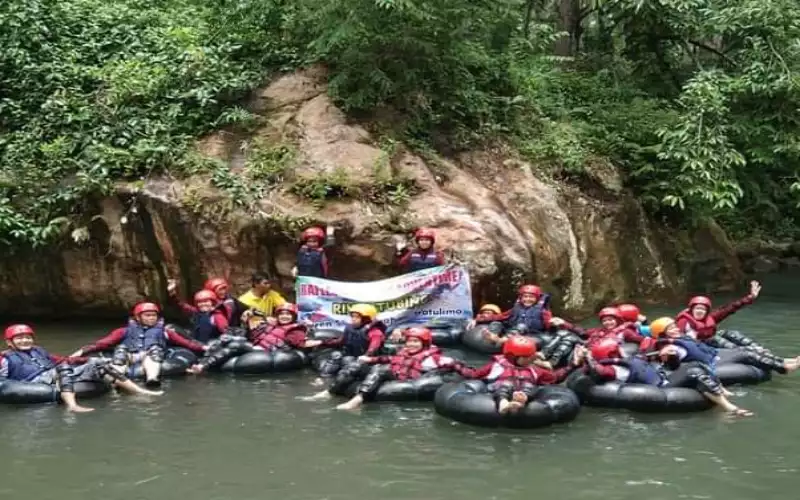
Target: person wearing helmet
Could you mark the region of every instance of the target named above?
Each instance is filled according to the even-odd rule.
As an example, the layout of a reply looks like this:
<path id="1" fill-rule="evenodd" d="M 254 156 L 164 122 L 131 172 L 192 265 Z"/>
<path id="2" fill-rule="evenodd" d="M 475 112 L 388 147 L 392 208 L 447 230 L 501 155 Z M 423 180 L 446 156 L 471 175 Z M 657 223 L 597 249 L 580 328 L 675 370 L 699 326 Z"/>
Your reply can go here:
<path id="1" fill-rule="evenodd" d="M 383 322 L 377 319 L 378 313 L 377 309 L 372 304 L 355 304 L 350 309 L 350 322 L 345 328 L 342 336 L 327 340 L 322 343 L 322 347 L 333 348 L 319 364 L 317 368 L 320 375 L 311 385 L 325 385 L 326 380 L 333 379 L 343 366 L 353 363 L 360 356 L 372 356 L 377 354 L 385 344 L 387 327 Z M 329 391 L 322 391 L 319 395 L 323 399 Z"/>
<path id="2" fill-rule="evenodd" d="M 618 305 L 617 308 L 623 321 L 630 323 L 636 326 L 637 331 L 641 336 L 650 337 L 650 330 L 648 325 L 648 321 L 646 316 L 642 314 L 640 309 L 637 305 L 629 303 Z"/>
<path id="3" fill-rule="evenodd" d="M 637 329 L 635 323 L 626 321 L 621 312 L 617 307 L 604 307 L 598 313 L 598 317 L 601 322 L 601 326 L 596 328 L 591 328 L 584 331 L 581 336 L 585 338 L 589 346 L 597 340 L 610 337 L 616 339 L 619 343 L 626 342 L 638 344 L 641 351 L 647 350 L 652 343 L 650 339 L 639 334 Z"/>
<path id="4" fill-rule="evenodd" d="M 203 289 L 195 293 L 193 299 L 194 305 L 186 303 L 177 296 L 177 283 L 171 280 L 168 286 L 168 292 L 171 299 L 173 299 L 192 323 L 192 337 L 199 342 L 205 344 L 220 337 L 228 328 L 229 324 L 224 310 L 216 307 L 218 300 L 217 294 L 212 291 Z"/>
<path id="5" fill-rule="evenodd" d="M 597 342 L 588 349 L 582 346 L 576 350 L 576 363 L 585 362 L 585 368 L 589 376 L 597 383 L 602 383 L 614 381 L 625 384 L 639 384 L 666 387 L 677 383 L 694 388 L 710 401 L 724 410 L 738 416 L 748 416 L 753 414 L 736 406 L 727 399 L 730 394 L 723 387 L 720 381 L 707 365 L 700 363 L 687 363 L 668 375 L 663 367 L 648 362 L 637 356 L 623 358 L 617 342 L 610 337 Z M 660 357 L 670 353 L 659 353 Z"/>
<path id="6" fill-rule="evenodd" d="M 266 273 L 259 271 L 251 275 L 251 289 L 239 297 L 238 301 L 246 310 L 240 317 L 246 324 L 252 316 L 257 313 L 268 318 L 273 318 L 275 309 L 279 306 L 287 303 L 286 299 L 278 292 L 272 289 L 272 285 L 271 281 Z"/>
<path id="7" fill-rule="evenodd" d="M 167 346 L 173 344 L 201 354 L 208 348 L 197 341 L 186 338 L 164 324 L 164 320 L 160 316 L 160 307 L 153 302 L 140 302 L 133 308 L 132 315 L 125 327 L 115 329 L 108 335 L 79 349 L 73 356 L 81 356 L 114 348 L 112 364 L 123 373 L 133 364 L 141 363 L 146 376 L 146 385 L 150 387 L 160 387 L 161 362 L 163 362 Z"/>
<path id="8" fill-rule="evenodd" d="M 306 276 L 320 278 L 328 278 L 329 270 L 329 266 L 326 249 L 331 247 L 335 244 L 334 235 L 334 228 L 330 225 L 326 231 L 319 227 L 310 227 L 303 231 L 301 235 L 301 245 L 297 253 L 296 265 L 292 270 L 293 277 Z"/>
<path id="9" fill-rule="evenodd" d="M 690 335 L 705 343 L 709 343 L 717 347 L 735 347 L 740 346 L 762 351 L 765 349 L 746 336 L 734 331 L 717 331 L 719 323 L 745 306 L 752 304 L 759 295 L 761 290 L 761 284 L 756 281 L 750 281 L 750 292 L 742 298 L 717 309 L 712 309 L 712 304 L 710 298 L 703 296 L 696 296 L 691 298 L 687 307 L 677 315 L 676 322 L 681 331 Z"/>
<path id="10" fill-rule="evenodd" d="M 260 350 L 271 352 L 280 350 L 313 348 L 319 346 L 323 342 L 316 340 L 308 340 L 307 335 L 307 325 L 297 322 L 298 314 L 298 307 L 292 303 L 285 303 L 276 308 L 276 323 L 272 324 L 265 321 L 255 324 L 249 331 L 247 337 L 235 336 L 226 336 L 218 342 L 213 344 L 206 354 L 198 363 L 187 369 L 188 373 L 199 374 L 211 368 L 220 366 L 233 357 L 255 350 Z"/>
<path id="11" fill-rule="evenodd" d="M 656 341 L 656 347 L 662 348 L 673 345 L 674 349 L 669 349 L 662 357 L 662 361 L 669 366 L 677 366 L 683 362 L 697 362 L 706 364 L 713 370 L 718 360 L 718 349 L 682 333 L 675 320 L 669 317 L 662 317 L 652 322 L 651 330 Z M 759 367 L 763 370 L 775 371 L 784 375 L 800 368 L 800 357 L 792 358 L 781 358 L 770 353 L 744 350 L 740 354 L 739 362 Z"/>
<path id="12" fill-rule="evenodd" d="M 545 357 L 555 366 L 560 366 L 574 353 L 577 345 L 582 343 L 590 348 L 594 343 L 607 338 L 612 338 L 619 344 L 626 342 L 638 344 L 641 352 L 648 351 L 654 340 L 639 334 L 635 323 L 627 321 L 622 311 L 617 307 L 603 307 L 598 314 L 602 326 L 584 330 L 576 327 L 577 336 L 562 336 L 545 348 Z M 632 317 L 629 310 L 628 318 Z M 638 307 L 636 313 L 638 317 Z"/>
<path id="13" fill-rule="evenodd" d="M 523 335 L 536 335 L 557 328 L 565 330 L 576 330 L 576 327 L 560 318 L 553 317 L 549 306 L 551 295 L 543 293 L 540 287 L 532 284 L 525 284 L 518 289 L 518 298 L 514 306 L 509 310 L 499 314 L 489 314 L 488 311 L 481 315 L 481 321 L 489 324 L 486 334 L 487 340 L 500 345 L 505 341 L 496 330 L 501 329 L 508 335 L 514 334 Z M 468 326 L 475 326 L 477 320 L 473 320 Z"/>
<path id="14" fill-rule="evenodd" d="M 574 370 L 576 366 L 571 366 L 554 370 L 547 369 L 536 365 L 537 346 L 533 339 L 523 336 L 511 335 L 503 345 L 502 354 L 494 356 L 492 360 L 480 368 L 463 370 L 465 378 L 484 379 L 493 394 L 499 413 L 517 412 L 524 407 L 535 393 L 538 385 L 558 384 L 562 381 Z"/>
<path id="15" fill-rule="evenodd" d="M 443 253 L 435 249 L 435 245 L 436 235 L 433 229 L 423 227 L 418 229 L 415 233 L 414 238 L 416 245 L 415 249 L 409 249 L 405 242 L 397 243 L 396 250 L 397 265 L 405 273 L 410 273 L 443 265 L 445 264 L 445 259 Z"/>
<path id="16" fill-rule="evenodd" d="M 359 361 L 362 365 L 371 367 L 359 386 L 355 395 L 348 401 L 337 406 L 338 410 L 354 410 L 360 408 L 364 401 L 377 392 L 380 387 L 384 382 L 393 380 L 402 381 L 415 380 L 428 373 L 435 372 L 450 372 L 465 373 L 466 368 L 461 362 L 453 358 L 442 355 L 438 348 L 432 345 L 432 332 L 426 327 L 412 327 L 404 330 L 405 345 L 397 354 L 388 356 L 373 356 L 365 355 L 360 357 Z M 351 375 L 359 370 L 342 370 L 337 377 L 329 393 L 340 391 L 356 380 Z"/>
<path id="17" fill-rule="evenodd" d="M 16 324 L 5 328 L 4 336 L 8 349 L 0 354 L 0 380 L 4 379 L 30 383 L 39 383 L 55 386 L 59 391 L 59 396 L 69 410 L 76 412 L 86 412 L 94 410 L 77 403 L 74 385 L 80 382 L 95 382 L 110 383 L 123 390 L 136 394 L 161 395 L 160 391 L 149 391 L 140 387 L 115 370 L 108 367 L 108 360 L 102 358 L 68 357 L 53 355 L 35 343 L 35 331 L 28 325 Z"/>

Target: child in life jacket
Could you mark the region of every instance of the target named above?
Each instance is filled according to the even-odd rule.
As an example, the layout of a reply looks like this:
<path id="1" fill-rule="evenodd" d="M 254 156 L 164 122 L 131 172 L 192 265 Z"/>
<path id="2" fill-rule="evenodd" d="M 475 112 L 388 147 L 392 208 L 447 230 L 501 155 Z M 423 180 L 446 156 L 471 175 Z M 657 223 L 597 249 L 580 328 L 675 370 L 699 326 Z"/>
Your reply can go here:
<path id="1" fill-rule="evenodd" d="M 599 311 L 598 316 L 601 322 L 601 327 L 587 329 L 580 334 L 586 341 L 589 347 L 592 343 L 605 338 L 614 338 L 620 343 L 626 342 L 638 344 L 641 352 L 647 350 L 652 344 L 651 339 L 644 337 L 638 333 L 638 328 L 634 322 L 625 321 L 622 313 L 617 307 L 604 307 Z"/>
<path id="2" fill-rule="evenodd" d="M 510 412 L 514 413 L 524 408 L 536 392 L 539 385 L 546 385 L 557 384 L 564 380 L 576 367 L 574 366 L 553 370 L 546 369 L 535 365 L 537 350 L 536 344 L 532 339 L 521 336 L 510 336 L 503 346 L 503 353 L 494 357 L 492 361 L 477 369 L 462 369 L 466 377 L 476 379 L 484 379 L 489 385 L 489 390 L 493 393 L 497 406 L 497 411 L 502 414 Z"/>
<path id="3" fill-rule="evenodd" d="M 215 307 L 223 312 L 229 326 L 234 327 L 240 326 L 242 313 L 246 311 L 248 307 L 230 294 L 230 286 L 227 280 L 223 278 L 215 277 L 207 280 L 204 284 L 204 289 L 214 292 L 217 297 L 217 303 Z"/>
<path id="4" fill-rule="evenodd" d="M 131 366 L 137 363 L 141 363 L 146 377 L 146 385 L 154 387 L 160 386 L 161 363 L 163 362 L 167 347 L 171 344 L 188 349 L 202 355 L 208 347 L 196 341 L 184 337 L 172 329 L 165 326 L 164 320 L 160 316 L 160 309 L 156 304 L 149 302 L 141 302 L 134 307 L 132 317 L 126 326 L 114 330 L 107 336 L 83 347 L 74 353 L 73 357 L 113 349 L 112 364 L 123 373 Z"/>
<path id="5" fill-rule="evenodd" d="M 576 353 L 576 363 L 585 362 L 587 373 L 597 383 L 610 382 L 614 381 L 626 384 L 641 384 L 659 387 L 666 387 L 678 382 L 683 386 L 688 386 L 697 390 L 710 401 L 724 410 L 738 416 L 750 416 L 753 412 L 737 407 L 727 397 L 731 395 L 723 387 L 720 381 L 708 366 L 702 363 L 689 363 L 668 375 L 662 367 L 652 364 L 637 356 L 623 358 L 619 345 L 613 338 L 607 338 L 594 343 L 590 349 L 580 346 Z M 658 353 L 659 359 L 665 360 L 672 356 L 671 345 Z"/>
<path id="6" fill-rule="evenodd" d="M 220 366 L 232 358 L 254 350 L 273 352 L 278 350 L 299 349 L 308 349 L 319 346 L 322 342 L 318 340 L 311 340 L 307 338 L 307 324 L 297 323 L 298 311 L 297 305 L 290 303 L 285 303 L 276 308 L 276 319 L 275 324 L 265 321 L 258 321 L 259 316 L 253 316 L 247 336 L 227 335 L 211 347 L 207 353 L 198 363 L 186 370 L 194 375 L 202 373 L 210 368 Z"/>
<path id="7" fill-rule="evenodd" d="M 396 250 L 397 265 L 402 269 L 403 273 L 409 273 L 440 266 L 445 264 L 445 259 L 443 253 L 434 248 L 436 238 L 436 234 L 434 230 L 429 228 L 420 228 L 415 233 L 416 248 L 412 249 L 407 248 L 406 242 L 397 243 Z"/>
<path id="8" fill-rule="evenodd" d="M 293 277 L 306 276 L 320 278 L 328 278 L 329 272 L 329 263 L 325 248 L 330 248 L 335 244 L 334 233 L 334 228 L 330 225 L 325 232 L 321 227 L 315 227 L 307 228 L 301 235 L 301 245 L 297 253 L 296 265 L 292 270 Z"/>
<path id="9" fill-rule="evenodd" d="M 341 410 L 354 410 L 359 408 L 367 398 L 376 393 L 384 382 L 393 380 L 402 381 L 415 380 L 426 374 L 434 372 L 455 372 L 463 374 L 466 368 L 461 362 L 449 357 L 442 355 L 438 348 L 431 345 L 432 339 L 432 333 L 428 328 L 420 327 L 412 327 L 404 331 L 405 345 L 397 354 L 389 356 L 362 356 L 358 361 L 371 367 L 363 381 L 358 387 L 356 395 L 347 402 L 336 406 Z M 337 377 L 331 390 L 316 395 L 313 399 L 322 399 L 352 383 L 355 379 L 348 377 L 348 371 L 343 370 Z"/>
<path id="10" fill-rule="evenodd" d="M 322 342 L 322 347 L 330 349 L 320 353 L 319 357 L 313 360 L 313 365 L 320 375 L 312 384 L 319 386 L 325 384 L 326 380 L 332 380 L 344 366 L 355 362 L 359 356 L 376 356 L 385 344 L 387 327 L 382 321 L 377 319 L 378 311 L 372 304 L 355 304 L 350 309 L 350 323 L 346 326 L 342 335 Z"/>
<path id="11" fill-rule="evenodd" d="M 761 289 L 760 283 L 756 281 L 750 281 L 750 292 L 742 298 L 717 309 L 712 310 L 712 303 L 709 297 L 697 296 L 691 298 L 687 307 L 676 316 L 676 322 L 681 331 L 715 347 L 726 348 L 743 347 L 764 352 L 764 347 L 755 342 L 750 338 L 736 331 L 725 330 L 718 332 L 718 324 L 742 308 L 753 303 L 760 293 Z"/>
<path id="12" fill-rule="evenodd" d="M 216 307 L 219 299 L 216 293 L 206 289 L 196 292 L 193 298 L 194 305 L 188 304 L 177 297 L 177 283 L 171 280 L 168 286 L 168 294 L 178 305 L 183 312 L 190 320 L 192 324 L 192 337 L 199 342 L 206 344 L 220 337 L 229 327 L 225 309 Z"/>
<path id="13" fill-rule="evenodd" d="M 161 395 L 161 391 L 149 391 L 140 387 L 109 366 L 110 360 L 102 358 L 68 357 L 53 355 L 35 343 L 35 332 L 30 326 L 23 324 L 16 324 L 5 328 L 4 337 L 9 349 L 0 354 L 0 380 L 10 380 L 29 383 L 39 383 L 54 386 L 59 392 L 59 396 L 69 410 L 75 412 L 88 412 L 94 410 L 78 404 L 75 393 L 75 384 L 83 382 L 92 382 L 111 383 L 118 388 L 134 394 Z"/>
<path id="14" fill-rule="evenodd" d="M 696 362 L 704 363 L 714 370 L 719 359 L 717 349 L 683 333 L 673 318 L 661 317 L 651 323 L 651 330 L 656 342 L 656 347 L 661 348 L 668 346 L 673 346 L 665 363 Z M 773 371 L 783 374 L 787 374 L 800 368 L 800 357 L 790 358 L 781 358 L 767 352 L 760 352 L 748 350 L 742 350 L 738 355 L 738 362 L 758 367 L 764 370 Z"/>
<path id="15" fill-rule="evenodd" d="M 482 324 L 487 324 L 487 339 L 498 344 L 503 343 L 498 330 L 502 330 L 507 335 L 534 335 L 543 333 L 555 328 L 567 330 L 576 330 L 573 325 L 560 318 L 553 317 L 549 307 L 550 295 L 543 293 L 540 287 L 527 283 L 519 288 L 517 301 L 511 309 L 498 315 L 489 310 L 482 310 L 479 317 L 469 323 L 468 328 L 474 327 L 479 319 Z"/>

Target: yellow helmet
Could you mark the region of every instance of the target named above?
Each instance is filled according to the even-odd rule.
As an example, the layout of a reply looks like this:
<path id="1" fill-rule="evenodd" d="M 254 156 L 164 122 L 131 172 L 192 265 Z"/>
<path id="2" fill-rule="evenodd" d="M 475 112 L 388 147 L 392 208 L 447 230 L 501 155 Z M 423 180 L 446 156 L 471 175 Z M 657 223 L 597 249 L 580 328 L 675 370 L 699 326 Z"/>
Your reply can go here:
<path id="1" fill-rule="evenodd" d="M 652 338 L 656 338 L 662 335 L 666 331 L 668 327 L 675 323 L 674 319 L 670 317 L 661 317 L 650 323 L 650 330 Z"/>
<path id="2" fill-rule="evenodd" d="M 368 304 L 355 304 L 350 308 L 350 313 L 355 313 L 359 314 L 362 318 L 366 318 L 371 321 L 374 321 L 376 318 L 378 313 L 376 308 L 372 305 Z"/>
<path id="3" fill-rule="evenodd" d="M 479 312 L 480 313 L 484 312 L 485 311 L 490 311 L 495 314 L 499 314 L 498 315 L 502 313 L 502 311 L 500 307 L 494 304 L 485 304 L 480 307 Z"/>

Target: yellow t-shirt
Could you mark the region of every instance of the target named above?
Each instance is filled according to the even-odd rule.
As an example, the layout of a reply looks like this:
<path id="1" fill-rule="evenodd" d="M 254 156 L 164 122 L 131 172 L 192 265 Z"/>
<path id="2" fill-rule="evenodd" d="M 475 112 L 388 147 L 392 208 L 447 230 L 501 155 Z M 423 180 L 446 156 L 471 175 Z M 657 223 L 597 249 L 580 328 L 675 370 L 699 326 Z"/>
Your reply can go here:
<path id="1" fill-rule="evenodd" d="M 251 290 L 239 297 L 239 301 L 243 303 L 250 308 L 258 310 L 267 315 L 272 316 L 275 308 L 287 302 L 278 292 L 271 290 L 262 297 L 257 297 Z"/>

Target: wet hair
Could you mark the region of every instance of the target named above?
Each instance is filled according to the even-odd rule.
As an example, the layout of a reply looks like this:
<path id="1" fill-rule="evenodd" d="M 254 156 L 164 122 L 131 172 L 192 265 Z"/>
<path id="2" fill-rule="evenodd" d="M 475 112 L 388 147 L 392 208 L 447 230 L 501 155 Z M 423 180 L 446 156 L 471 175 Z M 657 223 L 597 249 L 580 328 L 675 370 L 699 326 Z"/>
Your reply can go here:
<path id="1" fill-rule="evenodd" d="M 251 282 L 252 286 L 258 285 L 263 281 L 271 281 L 270 276 L 266 273 L 262 271 L 255 271 L 251 276 Z"/>

